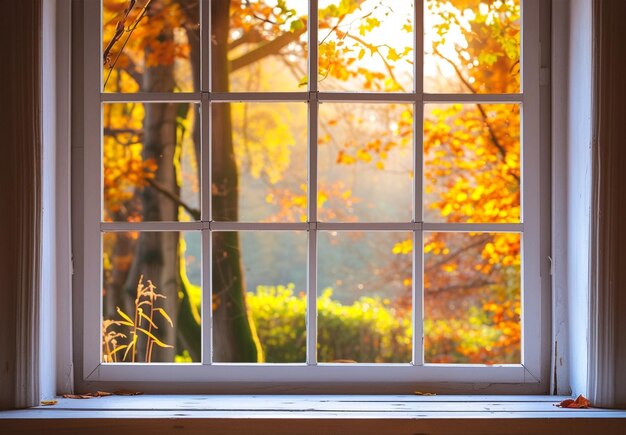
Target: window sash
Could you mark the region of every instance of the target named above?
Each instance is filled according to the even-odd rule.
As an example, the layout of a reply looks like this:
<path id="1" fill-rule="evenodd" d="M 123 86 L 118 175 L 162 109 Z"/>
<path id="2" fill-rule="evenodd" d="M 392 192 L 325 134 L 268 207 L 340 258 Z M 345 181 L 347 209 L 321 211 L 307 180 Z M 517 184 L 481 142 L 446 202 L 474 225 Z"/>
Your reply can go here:
<path id="1" fill-rule="evenodd" d="M 417 30 L 423 27 L 423 0 L 415 1 L 414 91 L 398 93 L 348 92 L 318 92 L 316 80 L 310 80 L 308 92 L 210 92 L 210 51 L 207 43 L 201 43 L 201 91 L 188 93 L 105 93 L 101 91 L 101 37 L 100 0 L 87 0 L 85 4 L 84 29 L 85 112 L 84 164 L 85 182 L 83 243 L 85 256 L 84 277 L 84 309 L 83 372 L 86 380 L 115 381 L 226 381 L 304 382 L 313 379 L 325 382 L 411 381 L 444 382 L 535 383 L 540 380 L 541 350 L 541 311 L 540 232 L 542 225 L 539 218 L 541 199 L 539 160 L 539 0 L 522 0 L 521 94 L 435 94 L 423 92 L 423 33 Z M 211 362 L 212 312 L 210 303 L 202 304 L 202 363 L 186 364 L 101 364 L 101 236 L 104 232 L 127 231 L 181 231 L 185 230 L 202 231 L 202 301 L 211 301 L 211 233 L 215 231 L 308 231 L 307 326 L 307 361 L 302 364 L 255 364 L 215 363 Z M 319 222 L 317 218 L 317 143 L 318 105 L 325 102 L 412 103 L 414 116 L 414 174 L 423 174 L 423 154 L 422 150 L 424 105 L 430 103 L 518 103 L 521 109 L 521 223 L 497 224 L 428 223 L 422 219 L 423 199 L 422 177 L 413 177 L 413 222 L 337 223 Z M 424 231 L 459 232 L 515 232 L 521 235 L 522 272 L 521 276 L 522 328 L 521 363 L 509 365 L 427 364 L 423 362 L 423 248 Z M 318 364 L 316 355 L 317 337 L 317 232 L 322 230 L 353 231 L 412 231 L 414 239 L 413 260 L 413 362 L 409 364 Z M 112 102 L 191 102 L 200 104 L 201 134 L 201 222 L 101 222 L 102 163 L 101 158 L 102 104 Z M 290 102 L 306 102 L 308 106 L 308 223 L 288 223 L 215 222 L 210 219 L 210 105 L 215 102 Z M 309 59 L 317 59 L 317 0 L 310 0 L 308 37 Z M 209 41 L 210 0 L 201 0 L 201 41 Z M 308 61 L 308 77 L 317 77 L 317 61 Z"/>

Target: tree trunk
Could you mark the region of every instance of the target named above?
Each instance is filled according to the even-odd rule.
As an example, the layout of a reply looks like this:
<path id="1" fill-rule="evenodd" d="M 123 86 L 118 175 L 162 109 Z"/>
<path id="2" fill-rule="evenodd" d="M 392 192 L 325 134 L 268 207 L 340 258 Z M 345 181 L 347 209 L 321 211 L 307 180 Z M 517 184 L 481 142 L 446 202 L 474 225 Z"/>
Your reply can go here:
<path id="1" fill-rule="evenodd" d="M 259 358 L 258 340 L 253 334 L 245 303 L 245 287 L 241 262 L 239 238 L 237 232 L 216 232 L 213 236 L 213 325 L 213 352 L 215 361 L 232 362 L 256 362 Z M 232 124 L 229 104 L 215 104 L 212 108 L 212 204 L 213 220 L 234 221 L 238 220 L 238 175 L 232 139 Z M 212 45 L 212 69 L 213 91 L 228 91 L 228 56 L 229 12 L 230 0 L 211 1 Z"/>
<path id="2" fill-rule="evenodd" d="M 138 278 L 143 275 L 145 284 L 149 279 L 156 287 L 156 291 L 164 295 L 166 299 L 159 299 L 158 305 L 166 311 L 174 324 L 174 328 L 170 327 L 163 319 L 157 318 L 158 338 L 165 343 L 175 345 L 177 337 L 179 298 L 179 289 L 181 289 L 179 244 L 179 232 L 141 232 L 136 245 L 134 261 L 126 286 L 126 291 L 134 296 Z M 154 181 L 174 195 L 179 196 L 180 188 L 177 183 L 175 159 L 177 140 L 176 133 L 177 127 L 176 120 L 178 107 L 177 103 L 145 103 L 144 107 L 145 113 L 143 124 L 144 135 L 142 157 L 144 161 L 151 159 L 157 162 L 158 168 L 154 175 Z M 141 192 L 144 221 L 178 221 L 178 205 L 166 196 L 147 186 Z M 171 92 L 174 88 L 174 64 L 150 67 L 145 69 L 143 90 L 154 92 Z M 177 348 L 162 348 L 154 346 L 152 361 L 159 362 L 173 362 Z M 137 348 L 137 361 L 143 361 L 145 357 L 145 345 Z M 160 36 L 165 39 L 173 39 L 171 29 L 163 28 Z"/>

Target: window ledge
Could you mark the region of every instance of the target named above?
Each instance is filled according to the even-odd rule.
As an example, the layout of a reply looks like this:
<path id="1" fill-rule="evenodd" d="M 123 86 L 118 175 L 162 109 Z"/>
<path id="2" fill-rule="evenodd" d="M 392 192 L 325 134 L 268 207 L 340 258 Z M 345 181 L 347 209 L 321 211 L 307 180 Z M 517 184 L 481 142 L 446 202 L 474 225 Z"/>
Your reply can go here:
<path id="1" fill-rule="evenodd" d="M 108 433 L 112 430 L 132 430 L 137 434 L 180 429 L 185 429 L 185 433 L 206 433 L 210 430 L 219 431 L 245 431 L 249 433 L 291 433 L 297 420 L 298 433 L 317 433 L 321 430 L 366 433 L 412 433 L 418 432 L 439 433 L 502 433 L 504 426 L 507 433 L 551 432 L 588 433 L 592 430 L 601 430 L 605 433 L 619 433 L 626 428 L 626 411 L 599 409 L 576 410 L 558 408 L 553 405 L 567 397 L 549 396 L 340 396 L 283 395 L 279 396 L 191 395 L 146 395 L 126 397 L 120 396 L 103 397 L 86 400 L 58 399 L 58 405 L 0 412 L 0 432 L 14 433 L 45 428 L 46 433 L 63 433 L 80 428 L 89 430 L 91 434 Z"/>

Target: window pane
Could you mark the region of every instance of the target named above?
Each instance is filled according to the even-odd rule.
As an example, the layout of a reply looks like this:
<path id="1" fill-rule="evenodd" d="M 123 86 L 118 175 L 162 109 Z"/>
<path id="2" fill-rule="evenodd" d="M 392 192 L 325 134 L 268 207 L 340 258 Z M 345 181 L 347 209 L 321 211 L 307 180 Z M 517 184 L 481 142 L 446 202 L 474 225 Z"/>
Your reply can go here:
<path id="1" fill-rule="evenodd" d="M 108 221 L 183 221 L 200 219 L 199 204 L 199 145 L 198 105 L 185 103 L 115 103 L 103 105 L 103 220 Z"/>
<path id="2" fill-rule="evenodd" d="M 520 222 L 520 179 L 521 175 L 520 136 L 520 110 L 517 104 L 472 105 L 451 104 L 447 105 L 426 105 L 424 128 L 424 178 L 425 200 L 424 217 L 426 222 L 488 222 L 511 223 Z"/>
<path id="3" fill-rule="evenodd" d="M 217 362 L 239 362 L 302 363 L 306 361 L 306 319 L 307 233 L 286 231 L 258 232 L 213 232 L 213 360 Z M 251 335 L 244 332 L 252 330 Z M 247 323 L 253 327 L 247 329 Z"/>
<path id="4" fill-rule="evenodd" d="M 103 247 L 102 283 L 103 293 L 102 305 L 103 309 L 103 362 L 201 362 L 201 238 L 199 232 L 116 232 L 104 234 L 102 239 Z"/>
<path id="5" fill-rule="evenodd" d="M 326 103 L 320 105 L 319 114 L 318 147 L 318 213 L 320 221 L 411 221 L 412 211 L 412 175 L 413 106 L 406 104 L 342 104 Z"/>
<path id="6" fill-rule="evenodd" d="M 212 9 L 213 40 L 212 49 L 213 71 L 213 91 L 255 92 L 260 91 L 307 91 L 307 44 L 308 2 L 300 0 L 230 0 L 230 11 L 222 5 L 227 2 L 214 2 Z"/>
<path id="7" fill-rule="evenodd" d="M 521 347 L 520 262 L 520 235 L 516 233 L 426 233 L 424 251 L 424 329 L 425 363 L 450 363 L 519 364 Z"/>
<path id="8" fill-rule="evenodd" d="M 213 219 L 222 221 L 271 222 L 291 222 L 306 221 L 307 215 L 306 191 L 307 187 L 307 108 L 305 103 L 214 103 L 212 107 L 212 163 Z M 228 127 L 229 123 L 223 121 L 229 117 L 232 128 Z"/>
<path id="9" fill-rule="evenodd" d="M 200 44 L 199 1 L 153 0 L 102 0 L 102 39 L 103 61 L 102 79 L 104 92 L 190 92 L 198 89 Z"/>
<path id="10" fill-rule="evenodd" d="M 411 92 L 413 88 L 414 41 L 413 32 L 413 0 L 369 0 L 359 1 L 319 0 L 319 89 L 323 91 L 362 91 Z"/>
<path id="11" fill-rule="evenodd" d="M 513 93 L 520 92 L 520 45 L 521 29 L 520 0 L 487 1 L 477 0 L 426 0 L 424 21 L 425 25 L 425 36 L 424 83 L 426 92 L 468 93 Z"/>
<path id="12" fill-rule="evenodd" d="M 411 232 L 319 232 L 318 241 L 318 362 L 401 363 L 411 362 L 412 319 L 412 279 Z"/>

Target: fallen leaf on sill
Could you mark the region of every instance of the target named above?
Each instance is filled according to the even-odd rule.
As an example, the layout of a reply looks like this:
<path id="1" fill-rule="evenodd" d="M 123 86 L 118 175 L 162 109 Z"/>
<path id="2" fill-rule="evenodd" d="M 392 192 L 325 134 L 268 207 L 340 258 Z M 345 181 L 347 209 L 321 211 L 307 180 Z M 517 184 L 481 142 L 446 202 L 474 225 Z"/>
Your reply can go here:
<path id="1" fill-rule="evenodd" d="M 59 402 L 56 400 L 43 400 L 39 403 L 43 406 L 52 406 L 57 404 Z"/>
<path id="2" fill-rule="evenodd" d="M 112 393 L 100 391 L 95 391 L 97 392 L 91 392 L 79 394 L 67 394 L 63 395 L 63 398 L 74 399 L 89 399 L 97 397 L 101 397 L 110 396 L 114 394 Z"/>
<path id="3" fill-rule="evenodd" d="M 415 395 L 424 396 L 435 396 L 436 394 L 437 393 L 423 392 L 419 391 L 415 391 L 414 393 Z"/>
<path id="4" fill-rule="evenodd" d="M 141 395 L 144 393 L 140 392 L 125 390 L 118 390 L 113 393 L 114 395 L 123 396 L 130 396 Z"/>
<path id="5" fill-rule="evenodd" d="M 331 363 L 357 363 L 357 361 L 349 359 L 338 359 L 331 361 Z"/>
<path id="6" fill-rule="evenodd" d="M 132 396 L 144 394 L 141 392 L 123 390 L 119 390 L 112 393 L 110 392 L 101 391 L 91 392 L 79 394 L 67 394 L 63 395 L 63 398 L 72 399 L 89 399 L 99 397 L 114 396 L 112 395 L 123 396 Z"/>
<path id="7" fill-rule="evenodd" d="M 68 399 L 90 399 L 97 396 L 95 396 L 86 394 L 65 394 L 61 397 Z"/>
<path id="8" fill-rule="evenodd" d="M 590 407 L 590 401 L 582 395 L 580 395 L 575 399 L 566 399 L 557 404 L 553 405 L 555 406 L 563 408 L 581 409 L 585 409 Z"/>

